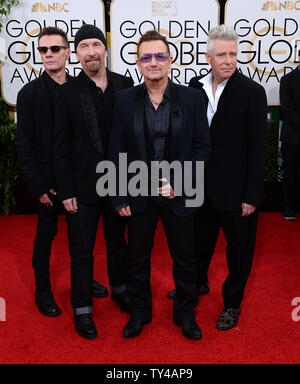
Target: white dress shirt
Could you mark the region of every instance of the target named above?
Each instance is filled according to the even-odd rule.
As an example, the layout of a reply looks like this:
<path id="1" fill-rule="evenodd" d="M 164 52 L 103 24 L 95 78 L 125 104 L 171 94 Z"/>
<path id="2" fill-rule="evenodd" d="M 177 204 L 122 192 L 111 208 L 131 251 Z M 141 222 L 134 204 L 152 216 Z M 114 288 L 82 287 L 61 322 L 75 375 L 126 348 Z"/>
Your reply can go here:
<path id="1" fill-rule="evenodd" d="M 216 96 L 213 95 L 212 84 L 212 72 L 211 72 L 201 79 L 199 82 L 203 84 L 203 88 L 205 91 L 207 95 L 208 99 L 207 115 L 209 126 L 211 125 L 211 122 L 215 113 L 216 113 L 218 106 L 219 100 L 224 89 L 229 79 L 224 80 L 223 82 L 219 84 L 216 90 L 215 95 Z"/>

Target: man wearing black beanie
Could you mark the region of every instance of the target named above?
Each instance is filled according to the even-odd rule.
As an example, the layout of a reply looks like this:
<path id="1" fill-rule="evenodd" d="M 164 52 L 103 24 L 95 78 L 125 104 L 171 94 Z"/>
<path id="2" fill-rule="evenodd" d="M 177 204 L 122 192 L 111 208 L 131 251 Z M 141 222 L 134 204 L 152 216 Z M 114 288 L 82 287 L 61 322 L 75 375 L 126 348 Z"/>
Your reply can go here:
<path id="1" fill-rule="evenodd" d="M 75 36 L 74 44 L 75 46 L 75 53 L 76 51 L 79 43 L 83 40 L 96 38 L 102 42 L 106 50 L 107 50 L 107 44 L 106 39 L 102 31 L 97 27 L 93 25 L 88 24 L 84 24 L 78 31 Z"/>
<path id="2" fill-rule="evenodd" d="M 97 26 L 85 24 L 78 31 L 75 36 L 75 48 L 77 57 L 81 64 L 83 69 L 79 75 L 61 87 L 56 94 L 55 109 L 55 172 L 62 202 L 68 213 L 69 233 L 69 240 L 71 259 L 71 277 L 72 291 L 71 302 L 74 313 L 76 331 L 79 335 L 88 339 L 93 339 L 97 337 L 97 330 L 91 316 L 93 306 L 92 297 L 93 263 L 93 255 L 99 219 L 102 215 L 104 235 L 106 241 L 108 273 L 112 299 L 118 302 L 121 309 L 128 312 L 129 308 L 128 296 L 126 290 L 126 260 L 127 246 L 125 238 L 126 221 L 113 212 L 107 198 L 98 196 L 96 192 L 96 183 L 101 175 L 96 173 L 97 164 L 106 158 L 111 126 L 115 93 L 120 90 L 128 88 L 134 85 L 132 79 L 112 72 L 105 67 L 107 54 L 107 44 L 103 33 Z"/>

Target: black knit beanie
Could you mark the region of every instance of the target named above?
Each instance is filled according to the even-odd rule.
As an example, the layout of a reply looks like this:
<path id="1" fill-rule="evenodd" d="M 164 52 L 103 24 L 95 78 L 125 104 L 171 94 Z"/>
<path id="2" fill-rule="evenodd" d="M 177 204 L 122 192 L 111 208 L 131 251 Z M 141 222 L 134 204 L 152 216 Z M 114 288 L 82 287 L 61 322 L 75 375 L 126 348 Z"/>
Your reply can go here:
<path id="1" fill-rule="evenodd" d="M 75 35 L 75 41 L 74 39 L 75 45 L 75 52 L 76 50 L 78 45 L 82 40 L 95 38 L 100 40 L 104 45 L 107 50 L 107 43 L 104 35 L 102 31 L 97 27 L 93 25 L 89 24 L 84 24 L 77 32 Z"/>

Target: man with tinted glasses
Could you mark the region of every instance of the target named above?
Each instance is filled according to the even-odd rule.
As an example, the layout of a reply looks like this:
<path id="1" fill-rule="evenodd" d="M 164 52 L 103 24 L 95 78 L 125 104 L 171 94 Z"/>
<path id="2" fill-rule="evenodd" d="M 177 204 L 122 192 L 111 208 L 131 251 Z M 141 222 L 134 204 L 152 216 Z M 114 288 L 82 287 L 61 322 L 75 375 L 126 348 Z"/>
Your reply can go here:
<path id="1" fill-rule="evenodd" d="M 140 161 L 147 165 L 149 169 L 153 163 L 165 161 L 169 163 L 176 161 L 182 165 L 189 160 L 194 168 L 197 161 L 204 161 L 208 159 L 210 148 L 209 133 L 203 98 L 199 91 L 172 83 L 168 78 L 168 72 L 171 66 L 172 59 L 166 39 L 156 31 L 149 31 L 142 36 L 137 47 L 137 65 L 144 78 L 144 83 L 136 87 L 120 92 L 117 97 L 109 153 L 109 158 L 116 166 L 118 180 L 121 175 L 118 174 L 120 153 L 127 153 L 128 162 Z M 174 301 L 174 323 L 182 327 L 183 334 L 188 338 L 201 339 L 201 331 L 195 320 L 194 308 L 197 304 L 196 287 L 196 272 L 193 243 L 194 239 L 193 213 L 196 208 L 190 208 L 186 206 L 187 201 L 185 196 L 175 196 L 174 186 L 178 181 L 173 174 L 167 180 L 162 173 L 161 184 L 155 197 L 148 190 L 148 196 L 118 195 L 111 198 L 115 210 L 123 217 L 128 217 L 128 242 L 129 248 L 128 271 L 128 289 L 131 307 L 131 317 L 123 332 L 124 337 L 130 338 L 140 334 L 144 325 L 152 320 L 152 300 L 150 282 L 150 260 L 157 221 L 161 217 L 165 230 L 169 248 L 173 261 L 173 275 L 178 294 Z M 146 175 L 146 179 L 151 180 L 148 184 L 150 189 L 152 179 Z M 133 181 L 131 173 L 128 185 Z M 195 180 L 191 178 L 190 183 Z"/>
<path id="2" fill-rule="evenodd" d="M 17 122 L 19 165 L 25 176 L 30 193 L 37 201 L 37 213 L 38 217 L 36 234 L 34 244 L 32 264 L 34 269 L 36 289 L 35 298 L 39 311 L 46 316 L 58 316 L 61 312 L 54 299 L 51 289 L 49 266 L 52 242 L 57 232 L 58 210 L 57 189 L 53 173 L 53 97 L 55 89 L 67 81 L 69 77 L 65 70 L 65 65 L 70 53 L 67 36 L 64 31 L 53 27 L 48 27 L 43 29 L 38 38 L 39 49 L 41 56 L 42 62 L 45 69 L 42 75 L 24 86 L 20 91 L 17 98 Z"/>
<path id="3" fill-rule="evenodd" d="M 97 337 L 97 330 L 91 317 L 93 305 L 92 298 L 93 255 L 99 219 L 101 214 L 103 221 L 103 227 L 107 250 L 107 263 L 111 298 L 119 304 L 122 310 L 129 311 L 129 307 L 126 283 L 127 244 L 125 240 L 126 221 L 118 216 L 112 209 L 109 204 L 108 198 L 99 197 L 96 192 L 96 184 L 99 177 L 96 172 L 97 164 L 106 158 L 107 148 L 110 134 L 115 92 L 133 85 L 132 79 L 112 72 L 106 69 L 107 46 L 103 32 L 94 25 L 84 24 L 75 35 L 75 48 L 77 57 L 81 64 L 83 69 L 79 75 L 58 89 L 56 94 L 55 111 L 55 169 L 61 200 L 68 213 L 72 292 L 71 303 L 73 308 L 76 331 L 81 336 L 88 339 L 93 339 Z"/>

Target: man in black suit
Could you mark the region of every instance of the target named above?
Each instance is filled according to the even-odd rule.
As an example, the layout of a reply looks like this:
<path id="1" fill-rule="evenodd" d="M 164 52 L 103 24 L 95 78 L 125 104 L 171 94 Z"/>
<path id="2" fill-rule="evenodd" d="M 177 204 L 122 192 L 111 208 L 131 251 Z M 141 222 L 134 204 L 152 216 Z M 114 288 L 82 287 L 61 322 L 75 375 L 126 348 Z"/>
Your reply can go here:
<path id="1" fill-rule="evenodd" d="M 267 115 L 267 104 L 265 91 L 262 87 L 237 71 L 238 36 L 232 28 L 222 25 L 211 30 L 208 37 L 206 58 L 212 69 L 205 77 L 195 77 L 191 79 L 190 86 L 201 90 L 206 101 L 212 148 L 212 152 L 205 171 L 205 201 L 203 206 L 196 214 L 196 244 L 198 287 L 198 294 L 203 294 L 209 291 L 207 273 L 216 244 L 220 228 L 222 228 L 227 242 L 226 256 L 229 273 L 223 285 L 222 291 L 224 302 L 224 308 L 217 322 L 217 329 L 222 330 L 227 330 L 237 325 L 241 305 L 247 280 L 250 273 L 256 239 L 257 217 L 257 207 L 263 198 L 264 168 Z M 168 295 L 174 296 L 174 292 L 170 291 Z"/>
<path id="2" fill-rule="evenodd" d="M 126 153 L 129 165 L 138 160 L 142 170 L 145 164 L 149 172 L 152 165 L 165 161 L 169 164 L 176 160 L 182 165 L 187 161 L 192 162 L 193 174 L 188 181 L 189 186 L 195 181 L 196 163 L 208 159 L 210 148 L 208 126 L 202 97 L 200 92 L 172 83 L 168 78 L 168 71 L 171 66 L 172 59 L 166 39 L 156 31 L 149 31 L 142 36 L 137 47 L 137 65 L 144 78 L 144 83 L 136 87 L 119 93 L 116 102 L 109 153 L 109 158 L 116 166 L 118 183 L 124 174 L 119 174 L 120 154 Z M 156 181 L 147 172 L 140 179 L 142 184 L 147 180 L 148 189 L 139 195 L 129 189 L 128 194 L 117 193 L 111 200 L 116 210 L 122 217 L 128 217 L 128 244 L 129 248 L 128 271 L 128 290 L 131 308 L 131 317 L 123 332 L 124 337 L 135 337 L 142 331 L 143 325 L 150 322 L 152 318 L 152 300 L 150 282 L 150 260 L 157 221 L 160 216 L 165 229 L 169 248 L 173 261 L 173 275 L 178 294 L 174 303 L 174 323 L 182 326 L 183 335 L 198 340 L 201 336 L 201 331 L 195 320 L 194 308 L 197 303 L 196 290 L 195 260 L 193 245 L 194 238 L 193 213 L 196 208 L 189 208 L 185 197 L 176 195 L 176 173 L 170 172 L 169 179 L 162 173 L 161 180 L 162 185 L 155 191 L 157 196 L 150 195 L 151 183 Z M 127 185 L 132 187 L 133 179 L 132 173 Z"/>
<path id="3" fill-rule="evenodd" d="M 91 318 L 93 304 L 92 300 L 93 252 L 100 215 L 102 215 L 104 232 L 107 249 L 107 260 L 111 298 L 119 303 L 122 310 L 129 311 L 126 281 L 126 271 L 127 245 L 125 239 L 126 222 L 111 209 L 107 198 L 99 197 L 96 192 L 96 184 L 98 177 L 96 173 L 97 164 L 106 158 L 107 147 L 110 134 L 115 92 L 133 86 L 132 79 L 112 72 L 106 69 L 105 62 L 107 55 L 106 41 L 102 31 L 95 26 L 86 24 L 79 29 L 75 36 L 75 48 L 77 57 L 81 64 L 83 69 L 79 75 L 58 89 L 55 102 L 55 172 L 62 202 L 68 213 L 69 242 L 71 258 L 71 277 L 72 291 L 71 302 L 75 317 L 76 333 L 88 339 L 93 339 L 97 337 L 97 330 Z"/>
<path id="4" fill-rule="evenodd" d="M 283 217 L 287 220 L 295 220 L 296 197 L 297 185 L 297 176 L 300 164 L 300 64 L 293 71 L 281 78 L 280 87 L 280 98 L 283 115 L 283 124 L 281 134 L 283 165 Z M 300 49 L 298 54 L 300 58 Z"/>
<path id="5" fill-rule="evenodd" d="M 32 262 L 35 274 L 36 294 L 35 293 L 36 303 L 40 312 L 47 316 L 58 316 L 61 312 L 53 297 L 50 280 L 49 266 L 52 242 L 56 235 L 59 209 L 58 191 L 54 176 L 53 161 L 54 94 L 56 89 L 70 79 L 65 69 L 66 60 L 69 58 L 70 52 L 66 33 L 57 27 L 45 27 L 41 32 L 38 38 L 38 47 L 45 70 L 41 76 L 27 84 L 20 90 L 17 100 L 17 118 L 19 165 L 25 176 L 30 193 L 37 201 L 37 212 L 38 218 L 36 236 L 35 236 Z M 104 297 L 108 295 L 107 288 L 93 280 L 93 297 Z"/>
<path id="6" fill-rule="evenodd" d="M 238 37 L 233 28 L 222 25 L 209 31 L 206 58 L 212 70 L 205 78 L 192 78 L 190 86 L 201 89 L 207 103 L 207 114 L 210 127 L 212 146 L 212 152 L 206 170 L 206 195 L 204 207 L 196 214 L 197 240 L 196 252 L 198 257 L 198 286 L 208 283 L 207 274 L 209 266 L 215 247 L 220 228 L 222 228 L 227 242 L 226 256 L 229 273 L 223 285 L 222 292 L 224 303 L 224 308 L 217 322 L 217 329 L 222 330 L 228 330 L 237 324 L 245 288 L 251 269 L 255 245 L 257 222 L 257 207 L 263 199 L 264 172 L 267 116 L 267 104 L 266 95 L 263 87 L 236 71 L 238 48 L 237 43 Z"/>
<path id="7" fill-rule="evenodd" d="M 57 188 L 53 172 L 53 97 L 55 89 L 67 81 L 69 77 L 65 70 L 65 64 L 70 54 L 67 36 L 64 31 L 53 27 L 48 27 L 43 29 L 38 38 L 39 49 L 43 65 L 45 69 L 42 75 L 24 86 L 17 95 L 17 137 L 18 143 L 19 165 L 25 176 L 28 188 L 33 198 L 38 200 L 37 211 L 38 218 L 36 234 L 34 244 L 32 264 L 35 272 L 36 296 L 36 303 L 41 313 L 47 316 L 57 316 L 62 312 L 54 300 L 51 288 L 49 266 L 52 242 L 57 232 L 58 211 Z"/>

